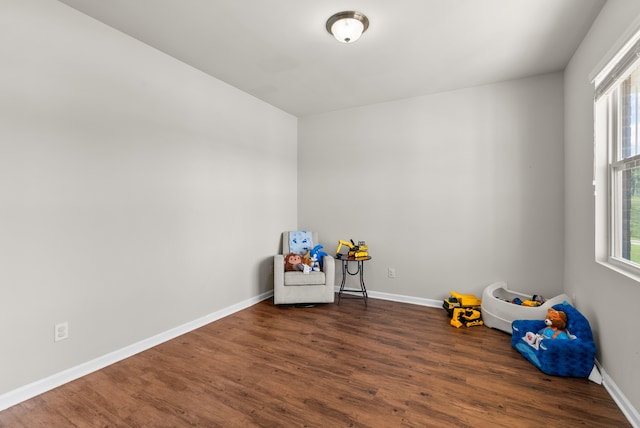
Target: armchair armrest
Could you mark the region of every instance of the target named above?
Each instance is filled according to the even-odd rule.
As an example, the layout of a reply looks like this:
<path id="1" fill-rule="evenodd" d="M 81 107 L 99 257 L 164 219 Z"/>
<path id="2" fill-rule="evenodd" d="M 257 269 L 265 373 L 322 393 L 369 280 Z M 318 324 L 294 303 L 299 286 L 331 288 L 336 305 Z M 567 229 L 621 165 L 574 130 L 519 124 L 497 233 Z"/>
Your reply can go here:
<path id="1" fill-rule="evenodd" d="M 274 289 L 279 286 L 281 287 L 284 286 L 284 255 L 278 254 L 274 256 L 273 264 L 274 272 Z"/>
<path id="2" fill-rule="evenodd" d="M 561 357 L 565 358 L 577 353 L 586 354 L 595 353 L 595 346 L 594 342 L 581 340 L 580 338 L 566 340 L 566 339 L 557 340 L 549 339 L 541 341 L 540 348 L 546 351 L 550 355 L 556 354 Z"/>
<path id="3" fill-rule="evenodd" d="M 333 288 L 335 284 L 335 261 L 332 255 L 327 255 L 323 257 L 323 270 L 325 274 L 325 280 L 327 286 Z"/>
<path id="4" fill-rule="evenodd" d="M 595 353 L 596 349 L 594 341 L 575 339 L 546 339 L 541 341 L 539 345 L 540 349 L 537 353 L 541 367 L 545 373 L 564 376 L 585 377 L 589 376 L 595 363 Z"/>

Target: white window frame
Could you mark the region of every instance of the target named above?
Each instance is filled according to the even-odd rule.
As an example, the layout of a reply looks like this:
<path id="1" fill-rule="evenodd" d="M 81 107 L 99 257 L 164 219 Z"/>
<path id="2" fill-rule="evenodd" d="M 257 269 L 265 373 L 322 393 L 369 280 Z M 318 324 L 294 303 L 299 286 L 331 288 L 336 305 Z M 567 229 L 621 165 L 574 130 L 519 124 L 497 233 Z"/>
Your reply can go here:
<path id="1" fill-rule="evenodd" d="M 640 282 L 640 265 L 624 258 L 622 254 L 622 224 L 623 219 L 622 184 L 619 178 L 621 170 L 640 165 L 640 155 L 623 158 L 620 154 L 620 144 L 621 126 L 619 118 L 620 102 L 619 90 L 623 81 L 634 71 L 640 67 L 640 31 L 635 31 L 607 64 L 593 80 L 595 84 L 594 117 L 594 176 L 596 217 L 595 244 L 595 257 L 597 262 L 615 271 Z"/>

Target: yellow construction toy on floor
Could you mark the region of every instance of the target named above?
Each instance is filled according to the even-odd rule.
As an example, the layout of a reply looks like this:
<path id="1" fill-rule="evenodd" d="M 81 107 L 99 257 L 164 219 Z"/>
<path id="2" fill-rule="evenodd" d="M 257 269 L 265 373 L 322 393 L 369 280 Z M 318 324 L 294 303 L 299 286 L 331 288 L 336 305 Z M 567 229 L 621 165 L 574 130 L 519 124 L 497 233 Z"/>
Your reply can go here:
<path id="1" fill-rule="evenodd" d="M 473 295 L 466 295 L 454 292 L 450 292 L 450 297 L 444 300 L 443 307 L 448 313 L 451 318 L 450 324 L 455 327 L 458 328 L 462 326 L 470 327 L 472 326 L 483 325 L 481 314 L 481 305 L 482 301 Z"/>

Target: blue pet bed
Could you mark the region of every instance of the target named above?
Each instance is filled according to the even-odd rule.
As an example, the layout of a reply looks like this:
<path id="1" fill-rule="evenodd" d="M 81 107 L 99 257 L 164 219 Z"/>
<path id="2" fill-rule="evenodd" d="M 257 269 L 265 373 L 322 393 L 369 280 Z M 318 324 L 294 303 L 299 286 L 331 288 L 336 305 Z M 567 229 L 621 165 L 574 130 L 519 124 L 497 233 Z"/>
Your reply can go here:
<path id="1" fill-rule="evenodd" d="M 576 338 L 570 340 L 560 339 L 546 339 L 541 341 L 538 349 L 533 348 L 521 338 L 528 332 L 536 333 L 546 326 L 543 320 L 514 320 L 512 324 L 512 346 L 517 350 L 528 360 L 546 374 L 559 376 L 588 377 L 594 367 L 596 348 L 589 322 L 579 311 L 567 303 L 553 305 L 556 310 L 565 312 L 567 316 L 567 331 Z"/>

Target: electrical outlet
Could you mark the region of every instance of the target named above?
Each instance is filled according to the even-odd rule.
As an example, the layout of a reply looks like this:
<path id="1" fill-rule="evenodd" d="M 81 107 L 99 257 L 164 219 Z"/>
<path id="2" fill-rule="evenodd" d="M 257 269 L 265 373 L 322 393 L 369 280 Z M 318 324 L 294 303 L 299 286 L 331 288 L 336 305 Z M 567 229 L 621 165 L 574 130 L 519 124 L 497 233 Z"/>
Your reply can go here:
<path id="1" fill-rule="evenodd" d="M 396 270 L 397 269 L 389 267 L 391 268 L 388 268 L 388 277 L 391 278 L 396 278 Z"/>
<path id="2" fill-rule="evenodd" d="M 55 325 L 54 332 L 54 341 L 57 342 L 68 338 L 69 336 L 69 323 L 67 322 L 63 322 Z"/>

